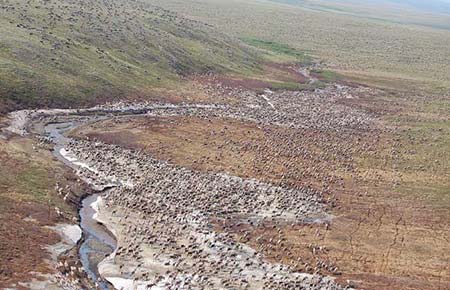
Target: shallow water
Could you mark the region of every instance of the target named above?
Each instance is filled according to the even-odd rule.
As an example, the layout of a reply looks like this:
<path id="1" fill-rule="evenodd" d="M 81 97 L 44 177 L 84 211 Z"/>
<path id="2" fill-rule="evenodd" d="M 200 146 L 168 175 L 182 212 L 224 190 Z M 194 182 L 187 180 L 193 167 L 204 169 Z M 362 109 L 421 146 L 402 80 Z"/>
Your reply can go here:
<path id="1" fill-rule="evenodd" d="M 96 211 L 95 206 L 99 198 L 99 194 L 94 194 L 85 198 L 82 203 L 82 207 L 79 212 L 81 221 L 80 226 L 83 232 L 84 240 L 80 247 L 79 252 L 81 262 L 83 266 L 90 278 L 98 283 L 101 289 L 112 289 L 108 282 L 102 280 L 98 272 L 98 264 L 113 252 L 116 246 L 116 241 L 103 225 L 99 223 L 95 220 Z"/>
<path id="2" fill-rule="evenodd" d="M 111 284 L 101 279 L 101 277 L 98 272 L 98 264 L 113 252 L 117 245 L 116 241 L 112 234 L 101 224 L 95 220 L 96 211 L 95 206 L 100 196 L 99 194 L 93 194 L 84 198 L 79 212 L 80 218 L 80 224 L 83 234 L 83 240 L 79 248 L 79 255 L 83 268 L 91 279 L 98 284 L 99 288 L 105 290 L 114 289 Z M 44 134 L 49 137 L 55 144 L 53 153 L 56 158 L 72 168 L 77 168 L 77 165 L 61 155 L 61 149 L 71 140 L 64 135 L 64 133 L 83 123 L 69 121 L 71 122 L 53 123 L 47 124 L 44 129 Z"/>

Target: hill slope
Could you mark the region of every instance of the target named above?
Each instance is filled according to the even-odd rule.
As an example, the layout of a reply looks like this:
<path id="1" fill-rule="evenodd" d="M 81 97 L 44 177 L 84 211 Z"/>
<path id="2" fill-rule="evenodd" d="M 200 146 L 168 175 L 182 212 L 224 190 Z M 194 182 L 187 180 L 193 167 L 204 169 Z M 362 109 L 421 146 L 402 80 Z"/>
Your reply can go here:
<path id="1" fill-rule="evenodd" d="M 174 84 L 180 75 L 211 70 L 220 71 L 232 71 L 253 69 L 256 57 L 236 40 L 218 32 L 205 24 L 187 19 L 169 11 L 150 4 L 137 1 L 107 0 L 103 1 L 85 0 L 1 0 L 0 5 L 0 39 L 0 111 L 33 106 L 65 106 L 86 103 L 96 99 L 137 94 L 144 94 L 154 87 L 167 87 Z"/>

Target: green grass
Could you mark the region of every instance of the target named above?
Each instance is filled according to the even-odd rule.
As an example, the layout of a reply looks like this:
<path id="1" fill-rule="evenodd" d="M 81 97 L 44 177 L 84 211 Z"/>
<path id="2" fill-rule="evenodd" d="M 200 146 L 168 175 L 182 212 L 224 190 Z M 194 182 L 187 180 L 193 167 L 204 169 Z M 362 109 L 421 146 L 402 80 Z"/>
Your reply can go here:
<path id="1" fill-rule="evenodd" d="M 78 2 L 67 0 L 60 1 L 52 0 L 48 1 L 4 0 L 0 8 L 0 36 L 2 40 L 0 46 L 0 111 L 24 107 L 49 106 L 76 106 L 104 100 L 132 96 L 144 96 L 156 88 L 176 88 L 181 82 L 182 77 L 194 73 L 213 72 L 248 72 L 257 71 L 260 60 L 256 53 L 237 39 L 229 36 L 203 23 L 185 18 L 180 15 L 140 1 L 115 0 L 107 2 L 89 0 Z"/>
<path id="2" fill-rule="evenodd" d="M 312 73 L 318 76 L 322 81 L 327 82 L 335 82 L 343 79 L 343 76 L 342 76 L 336 72 L 329 70 L 320 70 L 314 69 L 316 70 L 311 70 L 311 74 Z"/>
<path id="3" fill-rule="evenodd" d="M 294 82 L 271 82 L 270 87 L 271 85 L 271 89 L 278 90 L 301 90 L 305 88 L 304 85 Z"/>
<path id="4" fill-rule="evenodd" d="M 1 167 L 2 176 L 0 179 L 3 186 L 13 189 L 20 197 L 22 199 L 38 202 L 47 202 L 49 198 L 49 191 L 55 184 L 50 185 L 51 180 L 46 169 L 37 167 L 33 165 L 27 166 L 20 164 L 20 169 L 8 172 L 7 168 Z"/>
<path id="5" fill-rule="evenodd" d="M 50 179 L 46 170 L 42 168 L 36 167 L 29 167 L 20 172 L 17 176 L 15 180 L 16 187 L 19 192 L 23 192 L 35 201 L 44 202 L 48 200 L 49 196 L 48 192 L 49 190 Z"/>
<path id="6" fill-rule="evenodd" d="M 58 162 L 51 160 L 47 160 L 52 157 L 49 152 L 41 152 L 37 153 L 33 150 L 30 140 L 21 139 L 20 143 L 14 140 L 7 142 L 0 142 L 0 156 L 2 161 L 0 164 L 0 203 L 3 197 L 19 201 L 29 201 L 58 207 L 66 212 L 72 212 L 71 207 L 63 201 L 60 197 L 55 194 L 55 182 L 63 182 L 64 173 Z"/>
<path id="7" fill-rule="evenodd" d="M 300 63 L 306 65 L 311 64 L 312 60 L 307 54 L 296 49 L 286 44 L 276 42 L 272 41 L 267 41 L 259 39 L 251 38 L 242 38 L 242 41 L 251 46 L 267 51 L 267 53 L 273 53 L 269 57 L 269 59 L 274 60 L 284 60 L 288 62 L 295 62 Z M 276 56 L 274 59 L 274 53 Z"/>

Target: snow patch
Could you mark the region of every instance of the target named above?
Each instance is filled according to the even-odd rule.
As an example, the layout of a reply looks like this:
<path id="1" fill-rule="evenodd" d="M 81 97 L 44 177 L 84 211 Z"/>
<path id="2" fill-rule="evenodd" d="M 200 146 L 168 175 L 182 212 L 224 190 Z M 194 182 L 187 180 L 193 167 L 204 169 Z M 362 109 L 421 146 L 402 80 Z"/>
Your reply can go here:
<path id="1" fill-rule="evenodd" d="M 61 148 L 59 152 L 63 158 L 64 158 L 75 165 L 88 170 L 95 173 L 98 173 L 98 169 L 97 171 L 95 168 L 93 168 L 86 163 L 79 161 L 74 155 L 63 148 Z"/>

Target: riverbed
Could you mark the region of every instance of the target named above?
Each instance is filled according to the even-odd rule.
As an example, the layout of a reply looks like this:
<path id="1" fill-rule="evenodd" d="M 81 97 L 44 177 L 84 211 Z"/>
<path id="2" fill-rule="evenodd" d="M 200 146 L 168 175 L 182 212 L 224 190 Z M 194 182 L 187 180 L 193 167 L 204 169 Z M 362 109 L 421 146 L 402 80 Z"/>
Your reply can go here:
<path id="1" fill-rule="evenodd" d="M 234 242 L 227 234 L 215 232 L 209 221 L 209 216 L 221 216 L 225 219 L 259 222 L 271 217 L 274 222 L 304 222 L 309 218 L 324 215 L 318 194 L 308 188 L 288 189 L 250 179 L 246 179 L 226 174 L 199 172 L 176 166 L 143 153 L 109 144 L 80 139 L 73 143 L 65 134 L 81 125 L 88 124 L 96 120 L 116 116 L 110 110 L 100 114 L 97 108 L 96 114 L 82 115 L 78 112 L 66 111 L 53 114 L 34 112 L 31 118 L 41 130 L 31 130 L 55 145 L 53 152 L 58 159 L 76 170 L 79 178 L 86 181 L 98 193 L 85 198 L 81 205 L 80 215 L 83 240 L 78 246 L 80 259 L 87 274 L 100 289 L 112 289 L 102 277 L 115 284 L 117 288 L 138 289 L 155 286 L 163 289 L 198 286 L 204 288 L 262 289 L 264 284 L 273 289 L 286 289 L 285 285 L 315 289 L 342 289 L 331 277 L 292 271 L 289 266 L 269 263 L 262 255 L 246 245 Z M 175 112 L 171 106 L 169 110 L 141 110 L 134 112 L 119 110 L 117 115 L 187 115 L 240 117 L 231 111 L 209 112 L 190 105 Z M 104 196 L 100 218 L 115 235 L 110 234 L 105 227 L 98 223 L 97 211 L 102 192 L 109 187 L 118 187 Z M 118 237 L 120 248 L 116 249 L 117 245 L 113 235 Z M 264 123 L 266 114 L 258 115 Z M 210 201 L 211 193 L 219 198 Z M 236 215 L 244 212 L 246 216 Z"/>
<path id="2" fill-rule="evenodd" d="M 98 209 L 97 205 L 100 198 L 100 194 L 94 194 L 85 198 L 82 202 L 82 206 L 79 213 L 80 215 L 80 226 L 83 232 L 83 241 L 79 248 L 79 254 L 82 265 L 88 275 L 93 281 L 97 281 L 100 289 L 112 289 L 109 283 L 108 283 L 102 279 L 98 271 L 98 264 L 113 252 L 117 245 L 115 238 L 112 235 L 105 227 L 96 220 Z"/>
<path id="3" fill-rule="evenodd" d="M 80 223 L 80 227 L 82 231 L 82 238 L 79 243 L 78 248 L 78 252 L 81 263 L 89 278 L 96 284 L 99 289 L 106 290 L 114 289 L 111 284 L 104 280 L 98 272 L 98 264 L 113 252 L 117 246 L 116 238 L 100 223 L 96 219 L 98 212 L 98 202 L 106 189 L 98 193 L 88 195 L 82 200 L 79 211 Z M 65 164 L 75 169 L 82 167 L 84 165 L 73 158 L 65 151 L 64 146 L 71 140 L 64 134 L 69 131 L 86 122 L 84 119 L 84 122 L 74 121 L 55 123 L 49 123 L 44 126 L 44 134 L 55 144 L 53 151 L 54 156 Z"/>

